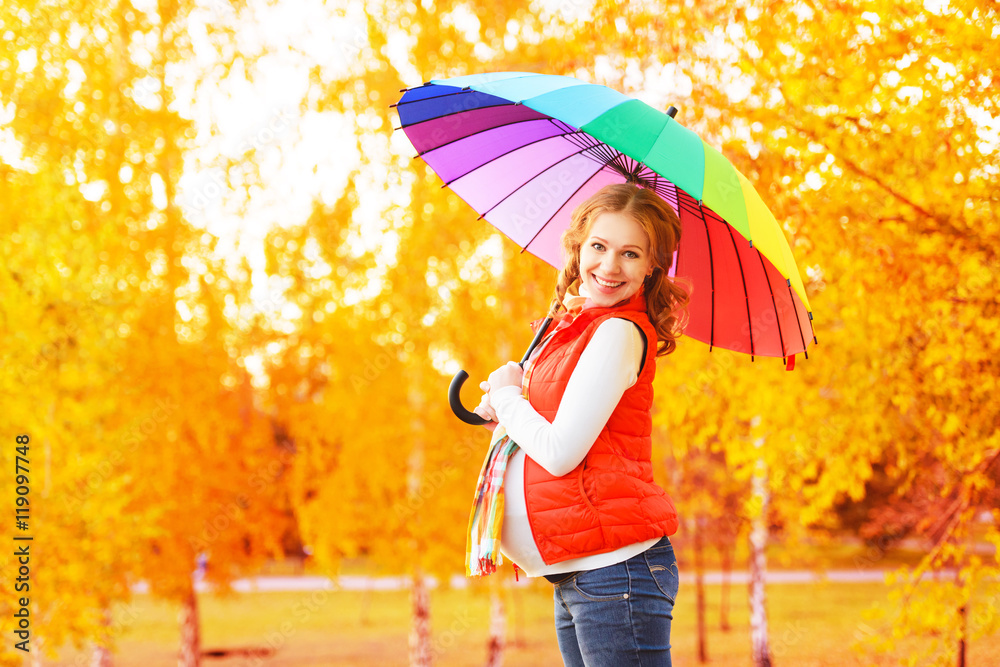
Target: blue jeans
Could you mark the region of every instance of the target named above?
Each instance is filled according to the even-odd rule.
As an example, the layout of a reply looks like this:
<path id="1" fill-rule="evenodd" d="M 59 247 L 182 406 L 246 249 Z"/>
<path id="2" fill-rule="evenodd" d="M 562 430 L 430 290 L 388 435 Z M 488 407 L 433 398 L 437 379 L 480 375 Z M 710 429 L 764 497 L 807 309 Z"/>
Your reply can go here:
<path id="1" fill-rule="evenodd" d="M 679 585 L 679 577 L 673 548 L 668 538 L 664 537 L 646 551 L 621 563 L 597 569 L 569 574 L 554 585 L 555 623 L 559 646 L 566 667 L 587 667 L 670 666 L 670 630 L 673 609 Z"/>

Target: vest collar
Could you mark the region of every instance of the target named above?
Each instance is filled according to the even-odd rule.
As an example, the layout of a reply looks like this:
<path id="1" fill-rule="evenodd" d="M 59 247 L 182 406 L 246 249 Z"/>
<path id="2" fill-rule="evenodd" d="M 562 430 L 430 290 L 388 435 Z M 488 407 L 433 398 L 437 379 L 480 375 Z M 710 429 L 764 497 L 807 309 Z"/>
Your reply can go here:
<path id="1" fill-rule="evenodd" d="M 559 319 L 559 324 L 565 327 L 573 323 L 584 314 L 588 315 L 584 319 L 588 321 L 607 313 L 621 311 L 646 311 L 646 302 L 644 292 L 644 286 L 640 286 L 639 290 L 629 299 L 618 303 L 610 307 L 602 307 L 596 306 L 582 286 L 579 295 L 568 294 L 564 297 L 563 304 L 566 310 Z"/>

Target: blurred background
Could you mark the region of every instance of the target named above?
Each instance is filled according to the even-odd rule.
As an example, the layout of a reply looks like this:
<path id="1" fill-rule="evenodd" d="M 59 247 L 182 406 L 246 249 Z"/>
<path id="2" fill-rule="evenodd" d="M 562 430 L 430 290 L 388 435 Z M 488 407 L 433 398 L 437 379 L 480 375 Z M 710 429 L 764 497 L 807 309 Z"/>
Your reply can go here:
<path id="1" fill-rule="evenodd" d="M 97 0 L 66 2 L 16 0 L 0 6 L 0 489 L 14 510 L 16 436 L 29 436 L 30 527 L 0 522 L 2 665 L 137 665 L 558 664 L 550 584 L 516 579 L 508 564 L 487 581 L 464 580 L 465 525 L 488 433 L 454 419 L 444 398 L 450 376 L 462 367 L 472 376 L 464 403 L 476 403 L 475 385 L 508 359 L 519 359 L 552 295 L 556 273 L 481 221 L 415 156 L 392 107 L 403 89 L 436 78 L 496 70 L 567 74 L 630 94 L 659 109 L 679 107 L 677 120 L 716 147 L 750 180 L 783 226 L 811 300 L 818 342 L 790 373 L 779 360 L 741 356 L 693 342 L 658 360 L 653 466 L 682 515 L 674 542 L 683 576 L 672 636 L 676 665 L 995 665 L 1000 661 L 998 360 L 1000 19 L 996 3 L 972 0 L 609 2 L 602 0 L 468 1 Z M 30 533 L 30 655 L 17 649 L 14 546 Z"/>

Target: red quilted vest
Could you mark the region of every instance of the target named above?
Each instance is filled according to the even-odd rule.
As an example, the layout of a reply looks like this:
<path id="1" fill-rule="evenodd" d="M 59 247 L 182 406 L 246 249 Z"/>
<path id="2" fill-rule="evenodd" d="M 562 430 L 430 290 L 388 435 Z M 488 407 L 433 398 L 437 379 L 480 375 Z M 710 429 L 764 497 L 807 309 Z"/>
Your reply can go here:
<path id="1" fill-rule="evenodd" d="M 611 317 L 629 319 L 639 326 L 648 341 L 644 363 L 636 383 L 626 391 L 582 463 L 567 475 L 554 477 L 528 456 L 525 460 L 524 482 L 527 513 L 536 546 L 546 564 L 612 551 L 631 544 L 675 533 L 678 526 L 677 514 L 671 499 L 653 480 L 651 460 L 651 409 L 653 397 L 652 381 L 655 374 L 656 334 L 647 317 L 645 299 L 640 291 L 630 301 L 612 308 L 586 308 L 567 327 L 557 330 L 534 360 L 525 379 L 526 397 L 534 408 L 551 423 L 554 419 L 567 383 L 584 349 L 601 323 Z"/>

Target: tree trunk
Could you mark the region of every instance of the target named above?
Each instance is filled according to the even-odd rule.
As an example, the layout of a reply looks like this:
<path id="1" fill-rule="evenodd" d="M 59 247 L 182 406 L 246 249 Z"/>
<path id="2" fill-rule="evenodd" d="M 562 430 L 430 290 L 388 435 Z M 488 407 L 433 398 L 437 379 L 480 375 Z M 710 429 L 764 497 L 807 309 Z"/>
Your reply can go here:
<path id="1" fill-rule="evenodd" d="M 503 663 L 505 645 L 506 623 L 505 605 L 502 596 L 502 592 L 497 590 L 495 583 L 491 588 L 490 627 L 486 667 L 502 667 Z"/>
<path id="2" fill-rule="evenodd" d="M 29 661 L 30 667 L 43 667 L 43 654 L 44 638 L 36 635 L 33 639 L 29 650 L 30 659 Z"/>
<path id="3" fill-rule="evenodd" d="M 732 567 L 732 545 L 728 541 L 728 535 L 726 538 L 727 542 L 721 545 L 720 552 L 722 569 L 721 576 L 721 585 L 720 590 L 721 594 L 720 605 L 720 630 L 728 633 L 731 629 L 729 618 L 730 594 L 730 590 Z"/>
<path id="4" fill-rule="evenodd" d="M 113 665 L 112 655 L 106 647 L 100 646 L 95 646 L 91 658 L 91 667 L 112 667 Z"/>
<path id="5" fill-rule="evenodd" d="M 179 667 L 200 667 L 200 632 L 196 594 L 192 584 L 183 603 L 179 616 L 181 637 L 178 663 Z"/>
<path id="6" fill-rule="evenodd" d="M 767 519 L 768 501 L 766 464 L 759 458 L 752 482 L 754 506 L 760 509 L 753 516 L 750 538 L 750 563 L 751 577 L 749 594 L 750 600 L 752 649 L 753 663 L 755 667 L 771 667 L 772 663 L 769 649 L 765 591 L 766 569 L 766 557 L 765 552 L 768 536 Z M 762 445 L 762 440 L 755 443 L 758 447 Z"/>
<path id="7" fill-rule="evenodd" d="M 94 648 L 91 658 L 90 667 L 112 667 L 113 663 L 113 657 L 106 645 L 97 644 Z M 103 630 L 101 639 L 105 642 L 110 642 L 111 637 L 112 615 L 110 609 L 105 608 L 102 617 L 102 624 Z"/>
<path id="8" fill-rule="evenodd" d="M 967 641 L 966 643 L 967 623 L 967 616 L 968 610 L 967 605 L 963 605 L 959 610 L 962 620 L 962 632 L 959 640 L 957 660 L 957 667 L 966 667 L 967 664 L 966 659 Z"/>
<path id="9" fill-rule="evenodd" d="M 968 603 L 964 603 L 959 607 L 960 629 L 960 633 L 957 654 L 957 667 L 966 667 L 967 663 L 966 657 L 967 647 L 968 623 Z M 959 591 L 961 595 L 963 583 L 961 575 L 961 569 L 960 564 L 956 569 L 956 581 Z"/>
<path id="10" fill-rule="evenodd" d="M 516 647 L 523 647 L 526 643 L 524 636 L 524 605 L 522 591 L 519 586 L 514 586 L 511 590 L 511 594 L 514 610 L 513 616 L 514 618 L 514 637 L 512 645 Z"/>
<path id="11" fill-rule="evenodd" d="M 432 657 L 429 595 L 423 575 L 419 571 L 413 575 L 412 595 L 413 615 L 409 646 L 411 667 L 430 667 L 432 663 Z"/>
<path id="12" fill-rule="evenodd" d="M 366 577 L 366 581 L 361 592 L 361 599 L 359 613 L 359 622 L 364 628 L 371 624 L 370 616 L 371 594 L 372 583 L 369 583 L 370 577 Z"/>
<path id="13" fill-rule="evenodd" d="M 703 530 L 705 523 L 703 516 L 699 515 L 695 519 L 694 544 L 694 557 L 696 584 L 696 606 L 697 628 L 698 659 L 700 663 L 708 663 L 705 616 L 704 566 L 703 557 Z"/>

